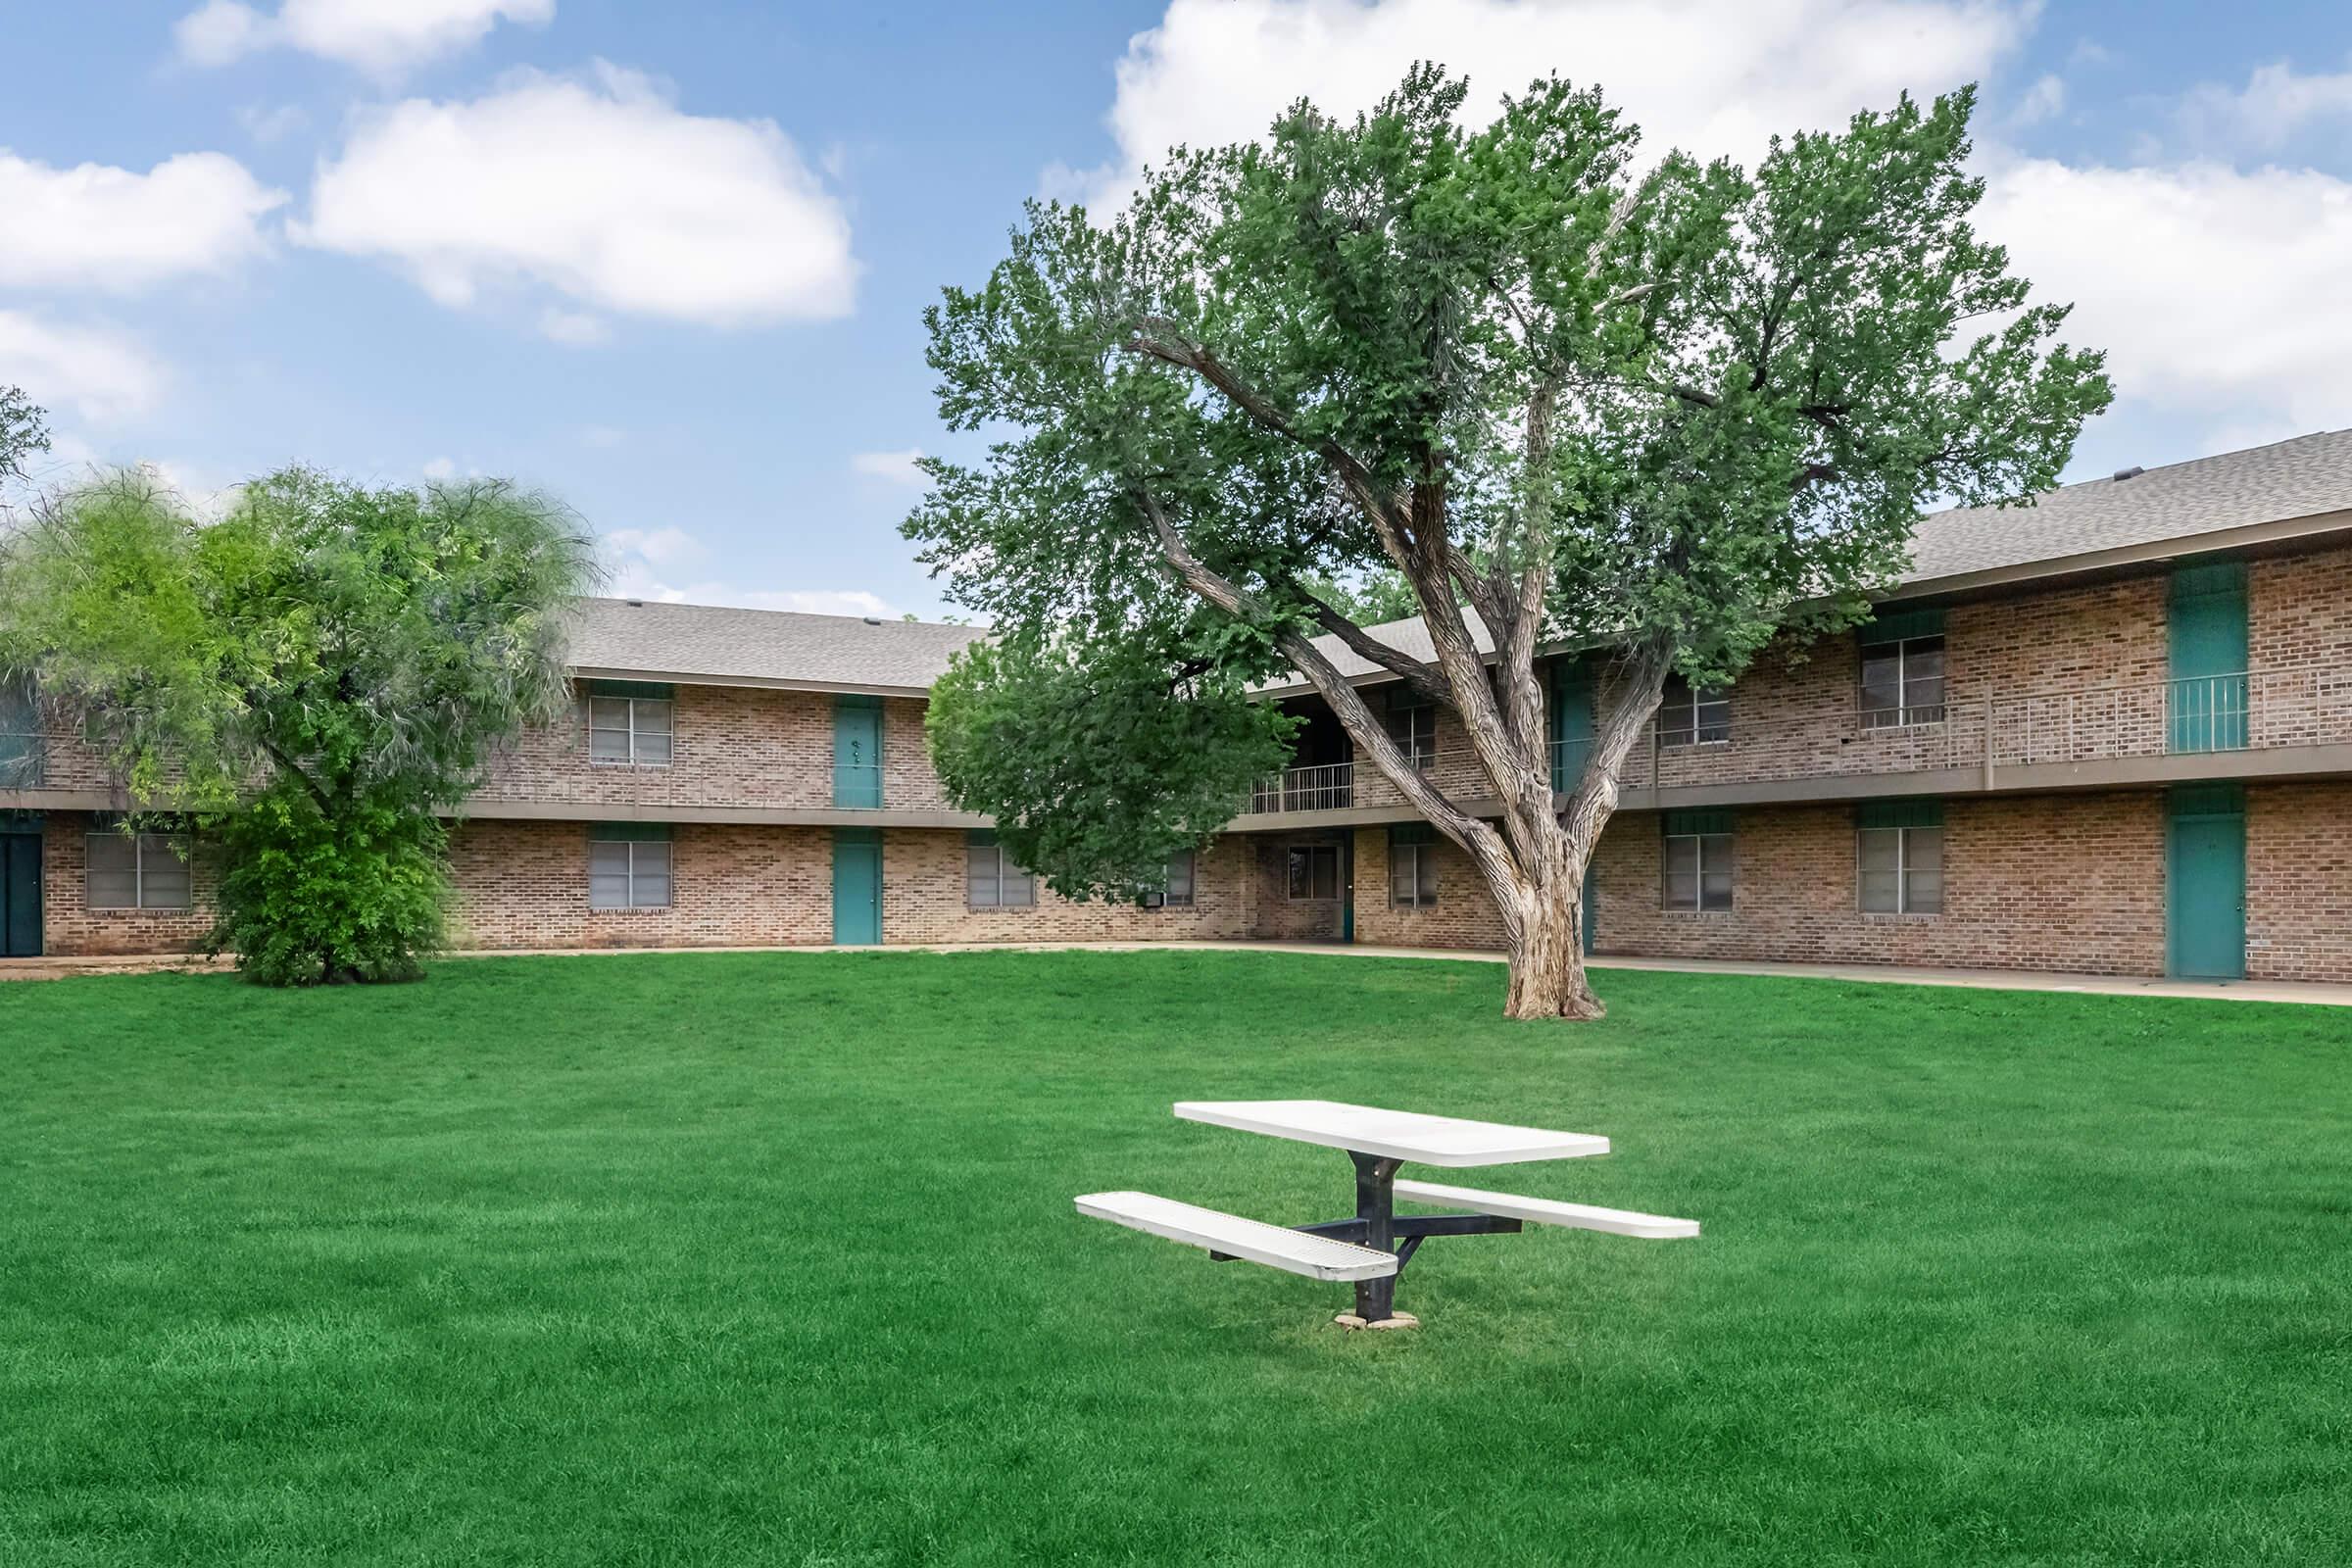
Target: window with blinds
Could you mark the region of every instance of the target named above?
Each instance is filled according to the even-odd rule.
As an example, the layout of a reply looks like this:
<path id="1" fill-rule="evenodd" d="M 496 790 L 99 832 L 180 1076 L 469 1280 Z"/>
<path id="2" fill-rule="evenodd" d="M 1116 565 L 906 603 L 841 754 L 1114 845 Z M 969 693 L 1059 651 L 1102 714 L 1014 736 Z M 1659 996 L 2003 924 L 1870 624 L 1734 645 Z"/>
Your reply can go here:
<path id="1" fill-rule="evenodd" d="M 669 828 L 664 824 L 607 824 L 592 828 L 589 849 L 589 902 L 592 910 L 668 909 L 673 903 L 672 851 Z"/>
<path id="2" fill-rule="evenodd" d="M 972 909 L 1032 907 L 1036 902 L 1035 878 L 1010 859 L 991 830 L 974 830 L 967 843 L 967 906 Z"/>
<path id="3" fill-rule="evenodd" d="M 192 907 L 192 877 L 185 842 L 168 835 L 148 833 L 131 834 L 113 829 L 100 829 L 85 836 L 85 906 L 93 910 L 159 910 L 183 911 Z"/>

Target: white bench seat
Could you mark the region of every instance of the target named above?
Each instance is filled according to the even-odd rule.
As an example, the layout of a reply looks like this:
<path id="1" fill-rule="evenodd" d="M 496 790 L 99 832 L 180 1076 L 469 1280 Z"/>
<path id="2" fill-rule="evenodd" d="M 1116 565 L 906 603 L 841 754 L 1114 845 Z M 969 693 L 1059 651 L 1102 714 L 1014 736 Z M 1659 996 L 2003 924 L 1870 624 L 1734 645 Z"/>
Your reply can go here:
<path id="1" fill-rule="evenodd" d="M 1396 1198 L 1451 1205 L 1530 1223 L 1584 1229 L 1642 1239 L 1685 1239 L 1700 1235 L 1698 1221 L 1402 1179 L 1393 1184 Z"/>
<path id="2" fill-rule="evenodd" d="M 1078 1196 L 1074 1202 L 1081 1213 L 1167 1239 L 1320 1280 L 1357 1281 L 1395 1275 L 1399 1263 L 1392 1253 L 1139 1192 L 1124 1191 Z"/>

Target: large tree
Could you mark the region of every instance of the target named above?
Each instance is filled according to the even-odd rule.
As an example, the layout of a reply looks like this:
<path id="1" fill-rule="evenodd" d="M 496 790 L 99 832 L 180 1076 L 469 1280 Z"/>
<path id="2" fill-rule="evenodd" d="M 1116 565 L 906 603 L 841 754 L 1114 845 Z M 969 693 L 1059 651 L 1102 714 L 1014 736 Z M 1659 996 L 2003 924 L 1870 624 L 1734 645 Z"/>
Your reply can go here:
<path id="1" fill-rule="evenodd" d="M 500 481 L 370 490 L 296 467 L 247 486 L 222 519 L 203 523 L 145 474 L 114 474 L 49 497 L 0 541 L 0 672 L 31 673 L 46 700 L 79 715 L 124 778 L 141 816 L 192 819 L 220 864 L 219 946 L 233 951 L 246 973 L 273 984 L 409 978 L 439 938 L 447 881 L 440 814 L 461 806 L 497 746 L 560 710 L 568 693 L 564 648 L 570 601 L 594 581 L 593 546 L 573 514 L 553 501 Z"/>
<path id="2" fill-rule="evenodd" d="M 1423 67 L 1371 115 L 1347 123 L 1299 103 L 1260 144 L 1179 152 L 1110 217 L 1032 203 L 983 288 L 951 288 L 926 317 L 947 422 L 998 433 L 976 466 L 933 461 L 934 490 L 906 526 L 956 595 L 996 623 L 997 646 L 972 661 L 936 709 L 936 749 L 950 785 L 1062 892 L 1117 894 L 1199 831 L 1202 778 L 1184 777 L 1168 813 L 1150 771 L 1084 760 L 1022 712 L 1068 702 L 1073 668 L 1117 670 L 1121 714 L 1100 727 L 1163 737 L 1184 732 L 1171 714 L 1142 711 L 1249 702 L 1247 687 L 1285 668 L 1310 684 L 1410 805 L 1462 849 L 1494 897 L 1512 956 L 1508 1012 L 1520 1018 L 1599 1014 L 1579 957 L 1579 885 L 1666 679 L 1723 682 L 1779 632 L 1849 621 L 1897 573 L 1922 506 L 2016 501 L 2054 482 L 2084 417 L 2108 401 L 2099 356 L 2055 341 L 2065 307 L 2032 303 L 2005 256 L 1971 227 L 1982 186 L 1964 171 L 1972 92 L 1857 115 L 1843 131 L 1777 138 L 1752 172 L 1675 154 L 1642 164 L 1634 131 L 1594 91 L 1536 81 L 1481 129 L 1463 128 L 1464 86 Z M 1475 754 L 1485 820 L 1402 754 L 1326 648 L 1342 647 L 1451 712 Z M 1605 661 L 1600 722 L 1581 777 L 1554 792 L 1539 656 L 1566 646 L 1599 650 Z M 1435 657 L 1402 653 L 1348 616 L 1318 586 L 1395 571 L 1408 584 Z M 1274 745 L 1225 746 L 1227 809 Z"/>

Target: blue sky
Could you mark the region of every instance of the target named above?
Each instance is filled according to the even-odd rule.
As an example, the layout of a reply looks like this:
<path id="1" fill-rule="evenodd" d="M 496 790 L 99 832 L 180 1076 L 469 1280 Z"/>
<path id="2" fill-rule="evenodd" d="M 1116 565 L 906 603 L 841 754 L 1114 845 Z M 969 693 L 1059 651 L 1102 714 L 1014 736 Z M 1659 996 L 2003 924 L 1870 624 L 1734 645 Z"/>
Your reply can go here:
<path id="1" fill-rule="evenodd" d="M 1296 92 L 1357 108 L 1420 54 L 1453 63 L 1491 93 L 1544 67 L 1609 87 L 1656 141 L 1750 157 L 1767 129 L 1830 123 L 1897 90 L 1984 82 L 1978 159 L 1991 185 L 1984 221 L 2050 296 L 2078 300 L 2075 337 L 2110 348 L 2122 399 L 2082 444 L 2078 473 L 2162 463 L 2352 420 L 2352 12 L 2339 4 L 2039 4 L 1992 0 L 1163 0 L 1155 4 L 801 6 L 604 0 L 187 0 L 74 7 L 5 0 L 9 90 L 0 100 L 0 373 L 52 408 L 58 478 L 90 462 L 151 461 L 193 496 L 296 458 L 386 483 L 450 472 L 510 473 L 564 494 L 606 536 L 620 584 L 635 592 L 785 608 L 937 614 L 943 607 L 895 530 L 915 493 L 905 454 L 942 450 L 918 315 L 942 283 L 984 276 L 1022 199 L 1042 191 L 1109 200 L 1160 145 L 1247 134 Z"/>

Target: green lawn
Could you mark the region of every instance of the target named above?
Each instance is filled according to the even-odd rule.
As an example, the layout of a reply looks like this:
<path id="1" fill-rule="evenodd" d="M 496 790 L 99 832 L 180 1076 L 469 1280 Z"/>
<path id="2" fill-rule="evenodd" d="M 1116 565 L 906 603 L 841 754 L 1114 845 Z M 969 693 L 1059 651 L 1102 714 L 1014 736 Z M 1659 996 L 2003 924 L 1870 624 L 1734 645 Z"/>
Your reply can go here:
<path id="1" fill-rule="evenodd" d="M 1570 1029 L 1500 1024 L 1498 966 L 1254 954 L 644 956 L 452 961 L 410 988 L 272 995 L 221 977 L 152 976 L 0 987 L 0 1563 L 2339 1563 L 2352 1557 L 2352 1015 L 2340 1010 L 1635 973 L 1603 974 L 1610 1020 Z M 1471 1176 L 1512 1189 L 1702 1218 L 1702 1240 L 1660 1244 L 1559 1231 L 1430 1243 L 1400 1285 L 1420 1333 L 1351 1336 L 1329 1325 L 1347 1292 L 1077 1218 L 1072 1194 L 1128 1185 L 1290 1223 L 1350 1206 L 1341 1154 L 1170 1118 L 1177 1098 L 1330 1097 L 1609 1134 L 1612 1156 Z"/>

